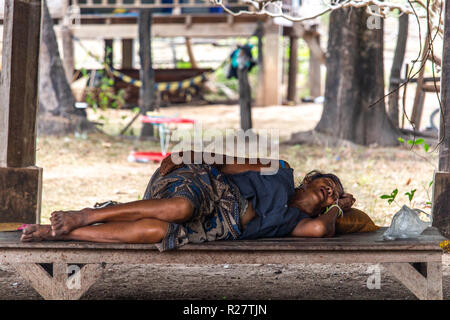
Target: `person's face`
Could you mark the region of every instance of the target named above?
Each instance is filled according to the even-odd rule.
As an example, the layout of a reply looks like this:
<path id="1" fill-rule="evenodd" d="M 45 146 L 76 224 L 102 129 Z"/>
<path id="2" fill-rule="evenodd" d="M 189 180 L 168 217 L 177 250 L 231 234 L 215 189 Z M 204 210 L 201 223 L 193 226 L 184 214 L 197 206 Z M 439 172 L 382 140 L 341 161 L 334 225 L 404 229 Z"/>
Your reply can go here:
<path id="1" fill-rule="evenodd" d="M 329 178 L 318 178 L 311 181 L 306 178 L 302 186 L 296 190 L 296 193 L 293 202 L 291 203 L 312 217 L 316 216 L 323 211 L 323 209 L 337 201 L 338 197 L 338 186 Z"/>

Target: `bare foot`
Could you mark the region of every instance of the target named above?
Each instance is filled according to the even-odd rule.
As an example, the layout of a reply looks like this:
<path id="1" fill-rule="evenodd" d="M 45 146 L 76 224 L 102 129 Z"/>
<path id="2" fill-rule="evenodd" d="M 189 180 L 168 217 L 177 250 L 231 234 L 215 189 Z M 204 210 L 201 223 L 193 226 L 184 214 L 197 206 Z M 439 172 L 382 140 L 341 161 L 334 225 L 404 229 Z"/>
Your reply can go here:
<path id="1" fill-rule="evenodd" d="M 51 228 L 53 236 L 58 236 L 70 233 L 73 230 L 87 225 L 87 214 L 82 210 L 80 211 L 56 211 L 52 213 L 50 218 L 51 224 Z"/>
<path id="2" fill-rule="evenodd" d="M 32 224 L 23 229 L 23 233 L 21 237 L 21 241 L 24 242 L 40 241 L 51 240 L 59 240 L 61 239 L 52 235 L 52 230 L 50 225 L 44 225 Z"/>

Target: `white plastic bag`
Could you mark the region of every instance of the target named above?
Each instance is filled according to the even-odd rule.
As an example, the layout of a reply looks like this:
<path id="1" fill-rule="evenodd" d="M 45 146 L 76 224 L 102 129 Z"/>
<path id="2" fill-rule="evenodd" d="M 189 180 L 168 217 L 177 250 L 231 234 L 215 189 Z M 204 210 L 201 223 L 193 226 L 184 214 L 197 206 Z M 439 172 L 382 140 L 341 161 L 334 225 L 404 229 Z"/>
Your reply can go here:
<path id="1" fill-rule="evenodd" d="M 403 204 L 403 207 L 395 214 L 393 218 L 390 226 L 383 235 L 384 240 L 391 240 L 409 238 L 413 238 L 417 237 L 427 228 L 431 226 L 432 222 L 431 216 L 422 211 L 418 209 L 412 209 Z M 430 220 L 429 222 L 423 221 L 419 216 L 419 212 L 423 212 Z"/>

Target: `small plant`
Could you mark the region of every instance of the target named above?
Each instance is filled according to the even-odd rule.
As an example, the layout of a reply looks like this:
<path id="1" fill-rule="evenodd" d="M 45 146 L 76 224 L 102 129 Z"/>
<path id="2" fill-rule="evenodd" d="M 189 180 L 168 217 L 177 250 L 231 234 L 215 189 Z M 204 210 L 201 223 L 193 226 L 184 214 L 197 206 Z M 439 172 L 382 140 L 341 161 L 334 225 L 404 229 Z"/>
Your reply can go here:
<path id="1" fill-rule="evenodd" d="M 427 152 L 429 151 L 429 146 L 425 141 L 423 138 L 419 138 L 412 140 L 410 139 L 406 141 L 407 143 L 408 144 L 412 146 L 417 145 L 421 145 L 423 144 L 424 151 Z M 397 140 L 402 143 L 405 143 L 405 140 L 401 137 L 400 136 Z"/>
<path id="2" fill-rule="evenodd" d="M 397 188 L 393 190 L 390 195 L 386 194 L 383 195 L 379 198 L 384 199 L 386 199 L 388 202 L 390 206 L 393 203 L 391 202 L 395 202 L 395 199 L 398 193 L 398 189 Z M 398 204 L 397 201 L 396 203 Z"/>
<path id="3" fill-rule="evenodd" d="M 108 108 L 112 108 L 116 109 L 119 108 L 125 104 L 124 95 L 125 93 L 123 89 L 122 89 L 115 93 L 114 88 L 115 83 L 113 78 L 111 78 L 102 71 L 99 71 L 100 78 L 98 87 L 96 90 L 92 90 L 88 92 L 86 98 L 86 102 L 95 112 L 98 107 L 104 110 Z M 83 77 L 89 77 L 89 75 L 85 68 L 81 70 Z"/>

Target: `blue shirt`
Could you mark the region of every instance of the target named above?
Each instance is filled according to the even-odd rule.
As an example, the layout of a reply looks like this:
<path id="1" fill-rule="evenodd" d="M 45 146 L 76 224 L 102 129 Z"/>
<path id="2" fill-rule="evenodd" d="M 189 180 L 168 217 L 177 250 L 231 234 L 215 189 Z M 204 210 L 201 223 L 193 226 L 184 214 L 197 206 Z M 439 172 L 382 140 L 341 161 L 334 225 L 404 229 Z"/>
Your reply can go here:
<path id="1" fill-rule="evenodd" d="M 263 175 L 258 171 L 248 171 L 226 176 L 237 185 L 242 195 L 251 202 L 255 211 L 256 215 L 246 226 L 239 239 L 251 239 L 273 237 L 282 237 L 290 234 L 301 219 L 309 218 L 309 216 L 297 208 L 288 206 L 289 198 L 295 194 L 294 180 L 293 175 L 293 169 L 289 168 L 284 168 L 284 162 L 275 175 Z"/>

